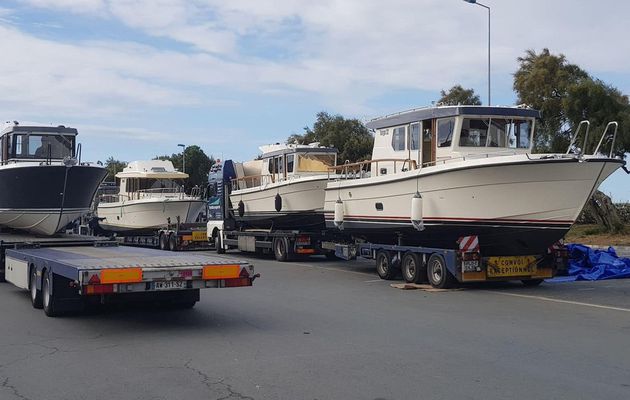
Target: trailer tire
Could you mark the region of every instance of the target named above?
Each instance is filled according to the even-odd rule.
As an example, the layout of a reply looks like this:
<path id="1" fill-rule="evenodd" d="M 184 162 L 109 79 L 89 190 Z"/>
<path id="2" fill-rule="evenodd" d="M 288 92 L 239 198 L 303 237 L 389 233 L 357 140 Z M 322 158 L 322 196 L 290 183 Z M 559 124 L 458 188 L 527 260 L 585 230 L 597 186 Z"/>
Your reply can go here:
<path id="1" fill-rule="evenodd" d="M 33 307 L 37 309 L 42 309 L 43 307 L 42 295 L 42 291 L 37 288 L 37 268 L 31 267 L 30 277 L 29 282 L 29 288 L 32 304 Z"/>
<path id="2" fill-rule="evenodd" d="M 225 252 L 225 248 L 221 245 L 221 241 L 220 234 L 218 231 L 214 237 L 214 243 L 215 249 L 217 254 L 224 254 Z"/>
<path id="3" fill-rule="evenodd" d="M 521 281 L 524 286 L 529 287 L 535 287 L 540 285 L 544 280 L 545 279 L 526 279 L 528 280 L 523 280 Z"/>
<path id="4" fill-rule="evenodd" d="M 168 249 L 171 251 L 177 251 L 178 249 L 178 238 L 176 234 L 172 233 L 170 233 L 168 237 Z"/>
<path id="5" fill-rule="evenodd" d="M 286 238 L 280 237 L 276 237 L 273 241 L 273 247 L 275 259 L 278 261 L 283 262 L 288 260 L 288 242 Z"/>
<path id="6" fill-rule="evenodd" d="M 427 263 L 427 275 L 429 283 L 435 288 L 444 289 L 452 287 L 455 282 L 455 279 L 448 269 L 446 263 L 444 259 L 441 255 L 437 254 L 432 254 L 429 259 Z"/>
<path id="7" fill-rule="evenodd" d="M 43 277 L 42 286 L 43 308 L 46 315 L 50 317 L 55 317 L 59 315 L 58 311 L 55 304 L 54 285 L 54 275 L 50 270 L 46 270 Z"/>
<path id="8" fill-rule="evenodd" d="M 421 259 L 418 254 L 411 252 L 406 252 L 402 258 L 401 267 L 402 275 L 405 281 L 409 283 L 419 283 L 426 280 L 427 275 L 426 270 L 426 266 Z"/>
<path id="9" fill-rule="evenodd" d="M 395 278 L 396 274 L 396 269 L 394 265 L 393 258 L 392 254 L 388 251 L 384 250 L 379 250 L 376 255 L 376 267 L 377 273 L 381 279 L 387 280 L 391 280 Z"/>
<path id="10" fill-rule="evenodd" d="M 160 232 L 159 239 L 159 246 L 160 250 L 164 250 L 164 251 L 168 249 L 168 239 L 167 235 L 163 232 Z"/>

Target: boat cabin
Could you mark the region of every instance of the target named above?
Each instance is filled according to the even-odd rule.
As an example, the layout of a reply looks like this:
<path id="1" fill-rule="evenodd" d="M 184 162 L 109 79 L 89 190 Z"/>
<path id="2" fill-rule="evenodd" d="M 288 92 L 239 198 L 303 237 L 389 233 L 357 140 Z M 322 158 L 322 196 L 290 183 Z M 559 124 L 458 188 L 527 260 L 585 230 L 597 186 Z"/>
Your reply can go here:
<path id="1" fill-rule="evenodd" d="M 156 197 L 180 197 L 184 192 L 184 180 L 190 175 L 176 170 L 171 161 L 159 160 L 149 160 L 147 161 L 134 161 L 129 163 L 120 173 L 116 174 L 119 188 L 119 195 L 122 199 L 129 200 Z"/>
<path id="2" fill-rule="evenodd" d="M 67 157 L 75 157 L 77 129 L 61 126 L 56 127 L 38 126 L 22 126 L 16 121 L 11 123 L 7 123 L 0 133 L 0 163 L 4 164 L 16 162 L 33 161 L 57 161 L 65 159 Z"/>
<path id="3" fill-rule="evenodd" d="M 483 157 L 495 154 L 514 154 L 531 152 L 533 135 L 536 119 L 540 117 L 539 112 L 528 108 L 514 107 L 460 106 L 431 107 L 411 110 L 375 119 L 365 125 L 373 131 L 375 137 L 372 160 L 388 160 L 379 163 L 377 174 L 393 173 L 400 169 L 433 166 L 442 162 L 470 157 Z M 408 160 L 405 163 L 391 160 Z"/>
<path id="4" fill-rule="evenodd" d="M 300 177 L 327 174 L 330 167 L 335 167 L 337 160 L 337 148 L 320 146 L 318 142 L 307 145 L 289 144 L 277 144 L 261 146 L 262 155 L 259 159 L 242 163 L 235 163 L 238 189 L 248 188 Z"/>

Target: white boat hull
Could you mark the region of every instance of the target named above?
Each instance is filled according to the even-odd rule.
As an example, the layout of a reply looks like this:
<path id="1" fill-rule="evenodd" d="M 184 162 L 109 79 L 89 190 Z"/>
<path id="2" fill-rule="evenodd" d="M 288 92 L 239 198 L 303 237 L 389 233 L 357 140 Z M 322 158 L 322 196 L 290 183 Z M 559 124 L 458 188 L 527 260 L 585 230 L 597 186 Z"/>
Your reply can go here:
<path id="1" fill-rule="evenodd" d="M 87 209 L 26 209 L 22 210 L 16 209 L 0 209 L 0 226 L 5 226 L 11 228 L 30 232 L 36 235 L 51 236 L 58 232 L 70 223 L 86 214 L 91 210 Z"/>
<path id="2" fill-rule="evenodd" d="M 603 180 L 623 164 L 620 160 L 594 159 L 584 162 L 573 159 L 551 159 L 531 160 L 524 156 L 509 156 L 476 162 L 454 163 L 389 175 L 361 179 L 330 182 L 326 191 L 325 208 L 327 227 L 334 227 L 334 205 L 338 198 L 343 202 L 343 230 L 377 243 L 396 243 L 401 239 L 404 244 L 454 248 L 459 237 L 477 234 L 485 254 L 537 254 L 562 237 L 576 220 L 587 201 Z M 423 196 L 423 221 L 426 229 L 421 232 L 413 228 L 411 221 L 411 201 L 417 190 Z"/>
<path id="3" fill-rule="evenodd" d="M 323 210 L 324 204 L 325 189 L 327 182 L 327 177 L 318 176 L 295 179 L 252 188 L 236 190 L 230 194 L 230 200 L 234 209 L 235 218 L 239 221 L 244 222 L 251 227 L 260 228 L 291 229 L 323 228 L 324 224 Z M 276 210 L 276 195 L 281 197 L 281 210 Z M 241 216 L 238 208 L 241 201 L 243 205 L 243 212 Z"/>
<path id="4" fill-rule="evenodd" d="M 149 231 L 157 229 L 166 225 L 168 220 L 172 223 L 176 223 L 179 216 L 181 223 L 187 223 L 196 222 L 199 216 L 205 209 L 205 202 L 201 200 L 175 199 L 157 199 L 152 199 L 133 200 L 115 203 L 102 203 L 98 205 L 97 211 L 100 227 L 108 231 L 117 232 L 144 231 Z"/>

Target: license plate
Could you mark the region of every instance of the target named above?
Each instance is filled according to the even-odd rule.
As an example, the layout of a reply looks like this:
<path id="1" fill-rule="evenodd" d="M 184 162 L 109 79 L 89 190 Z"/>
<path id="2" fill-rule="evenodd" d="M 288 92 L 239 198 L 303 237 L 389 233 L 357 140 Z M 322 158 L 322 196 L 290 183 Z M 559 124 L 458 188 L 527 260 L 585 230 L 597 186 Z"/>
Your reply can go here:
<path id="1" fill-rule="evenodd" d="M 192 240 L 195 241 L 208 241 L 206 231 L 193 231 L 192 234 Z"/>
<path id="2" fill-rule="evenodd" d="M 166 290 L 181 289 L 185 289 L 186 287 L 186 282 L 184 281 L 165 281 L 163 282 L 155 282 L 154 285 L 154 289 L 157 290 Z"/>
<path id="3" fill-rule="evenodd" d="M 470 261 L 463 261 L 463 271 L 466 272 L 474 272 L 478 271 L 479 267 L 479 261 L 477 260 L 472 260 Z"/>
<path id="4" fill-rule="evenodd" d="M 536 257 L 532 256 L 520 256 L 516 257 L 489 257 L 487 261 L 487 277 L 504 277 L 525 276 L 529 276 L 536 273 Z"/>

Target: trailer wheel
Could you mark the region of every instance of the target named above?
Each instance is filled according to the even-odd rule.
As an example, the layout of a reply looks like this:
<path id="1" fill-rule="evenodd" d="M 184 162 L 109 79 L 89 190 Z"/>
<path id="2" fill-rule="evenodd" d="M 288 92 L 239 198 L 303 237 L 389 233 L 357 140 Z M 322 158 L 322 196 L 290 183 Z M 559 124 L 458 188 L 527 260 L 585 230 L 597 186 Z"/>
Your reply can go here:
<path id="1" fill-rule="evenodd" d="M 177 251 L 178 249 L 178 238 L 176 234 L 172 233 L 170 233 L 168 237 L 168 247 L 170 251 Z"/>
<path id="2" fill-rule="evenodd" d="M 453 286 L 455 279 L 447 268 L 446 263 L 444 259 L 441 255 L 437 254 L 432 254 L 428 261 L 427 266 L 427 275 L 429 282 L 433 287 L 443 289 Z"/>
<path id="3" fill-rule="evenodd" d="M 53 287 L 54 278 L 52 273 L 50 270 L 46 270 L 43 280 L 42 285 L 43 308 L 46 315 L 50 317 L 54 317 L 58 315 L 58 311 L 55 304 L 55 299 L 53 290 L 54 286 Z"/>
<path id="4" fill-rule="evenodd" d="M 42 295 L 42 291 L 37 288 L 37 269 L 33 267 L 31 269 L 29 284 L 29 289 L 31 297 L 32 306 L 37 309 L 41 309 L 43 306 Z"/>
<path id="5" fill-rule="evenodd" d="M 159 246 L 160 250 L 167 250 L 168 248 L 168 239 L 167 235 L 163 232 L 161 232 L 159 236 Z"/>
<path id="6" fill-rule="evenodd" d="M 401 268 L 403 277 L 406 282 L 411 283 L 420 283 L 426 279 L 426 267 L 419 256 L 412 252 L 408 252 L 403 255 L 401 264 Z"/>
<path id="7" fill-rule="evenodd" d="M 394 265 L 393 258 L 392 254 L 388 251 L 384 250 L 379 250 L 376 255 L 376 267 L 377 273 L 381 279 L 387 280 L 391 280 L 395 278 L 396 274 L 396 269 Z"/>
<path id="8" fill-rule="evenodd" d="M 288 260 L 288 244 L 286 238 L 278 237 L 273 239 L 273 246 L 275 258 L 278 262 L 279 261 L 283 262 Z"/>
<path id="9" fill-rule="evenodd" d="M 225 248 L 221 245 L 221 241 L 220 234 L 218 231 L 214 237 L 214 244 L 217 254 L 224 254 L 225 252 Z"/>
<path id="10" fill-rule="evenodd" d="M 528 280 L 523 280 L 521 281 L 524 286 L 529 287 L 533 287 L 538 286 L 545 280 L 543 279 L 526 279 Z"/>

